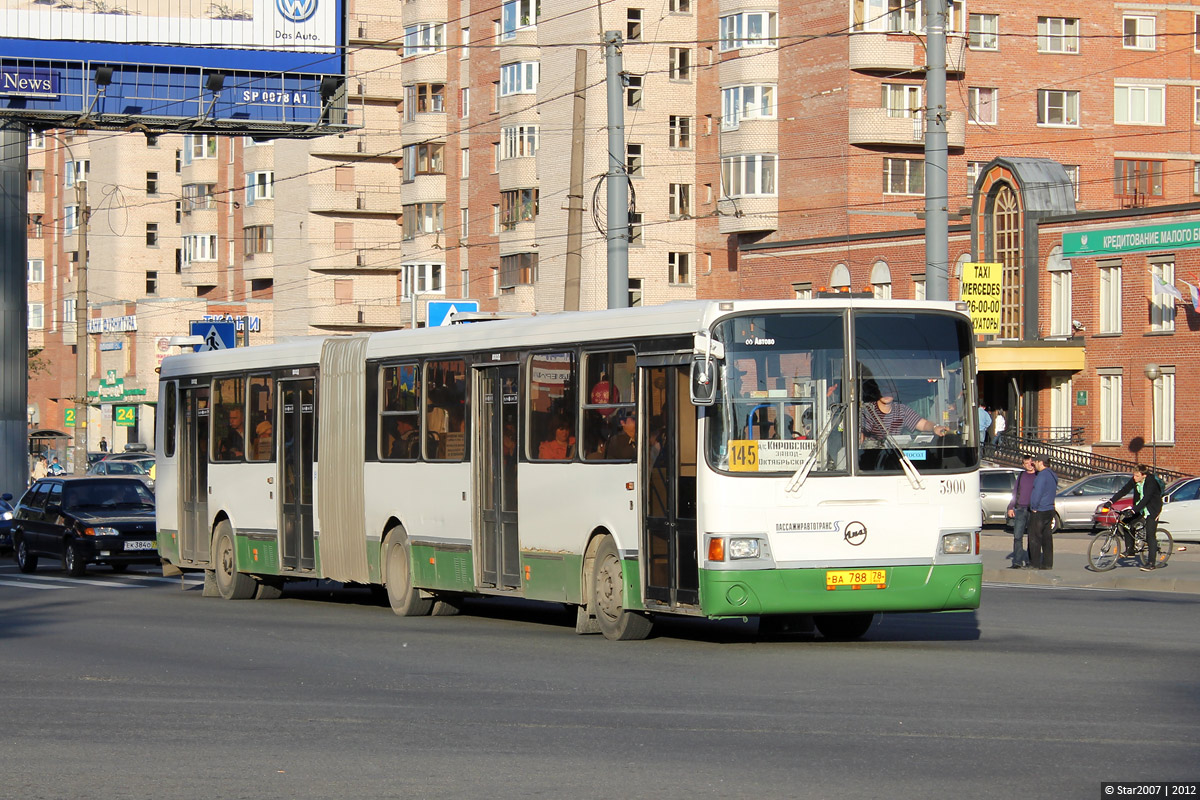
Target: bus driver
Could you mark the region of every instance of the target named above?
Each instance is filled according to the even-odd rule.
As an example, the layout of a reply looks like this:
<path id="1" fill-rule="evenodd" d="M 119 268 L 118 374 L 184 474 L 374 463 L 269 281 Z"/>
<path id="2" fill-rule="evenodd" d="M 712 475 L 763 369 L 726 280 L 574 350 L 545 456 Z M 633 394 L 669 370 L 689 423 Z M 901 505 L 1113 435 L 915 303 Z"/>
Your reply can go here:
<path id="1" fill-rule="evenodd" d="M 860 418 L 860 431 L 863 438 L 868 437 L 882 441 L 888 435 L 894 435 L 909 430 L 924 432 L 932 432 L 938 436 L 944 436 L 949 430 L 946 426 L 938 425 L 922 417 L 914 410 L 898 401 L 898 393 L 895 385 L 891 380 L 883 379 L 877 382 L 869 379 L 863 383 L 864 404 Z"/>

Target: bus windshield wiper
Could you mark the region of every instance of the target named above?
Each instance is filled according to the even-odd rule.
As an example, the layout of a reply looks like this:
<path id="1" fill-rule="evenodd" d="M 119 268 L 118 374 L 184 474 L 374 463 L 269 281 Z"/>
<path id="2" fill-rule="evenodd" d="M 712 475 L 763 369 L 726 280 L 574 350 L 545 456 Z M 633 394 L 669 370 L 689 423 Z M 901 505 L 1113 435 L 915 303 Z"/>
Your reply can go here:
<path id="1" fill-rule="evenodd" d="M 898 453 L 901 466 L 914 489 L 923 489 L 922 477 L 917 468 L 905 453 L 903 449 L 889 431 L 879 415 L 874 403 L 870 403 L 867 407 L 871 409 L 879 426 L 883 433 L 884 441 Z"/>
<path id="2" fill-rule="evenodd" d="M 817 438 L 815 447 L 803 464 L 791 477 L 785 487 L 785 491 L 793 493 L 799 490 L 806 480 L 809 474 L 815 465 L 819 454 L 824 452 L 826 443 L 836 424 L 846 409 L 846 403 L 831 404 L 830 408 L 833 412 Z"/>

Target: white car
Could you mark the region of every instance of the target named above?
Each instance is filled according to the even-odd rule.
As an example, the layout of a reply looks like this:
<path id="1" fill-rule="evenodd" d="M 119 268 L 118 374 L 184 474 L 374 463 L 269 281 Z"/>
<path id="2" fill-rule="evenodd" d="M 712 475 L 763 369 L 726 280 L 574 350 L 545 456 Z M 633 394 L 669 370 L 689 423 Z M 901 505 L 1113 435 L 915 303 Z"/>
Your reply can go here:
<path id="1" fill-rule="evenodd" d="M 1159 528 L 1168 530 L 1175 542 L 1200 542 L 1200 499 L 1186 500 L 1174 500 L 1164 504 L 1159 517 Z"/>

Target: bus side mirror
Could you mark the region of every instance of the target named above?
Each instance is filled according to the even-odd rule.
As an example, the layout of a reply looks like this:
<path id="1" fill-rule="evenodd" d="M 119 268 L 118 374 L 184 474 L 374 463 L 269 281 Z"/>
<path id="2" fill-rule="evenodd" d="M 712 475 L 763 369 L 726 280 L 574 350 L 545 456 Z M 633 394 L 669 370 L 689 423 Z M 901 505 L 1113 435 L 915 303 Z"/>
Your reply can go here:
<path id="1" fill-rule="evenodd" d="M 690 390 L 691 402 L 697 406 L 710 406 L 714 404 L 716 396 L 717 372 L 717 363 L 711 359 L 701 359 L 693 360 L 691 368 Z"/>

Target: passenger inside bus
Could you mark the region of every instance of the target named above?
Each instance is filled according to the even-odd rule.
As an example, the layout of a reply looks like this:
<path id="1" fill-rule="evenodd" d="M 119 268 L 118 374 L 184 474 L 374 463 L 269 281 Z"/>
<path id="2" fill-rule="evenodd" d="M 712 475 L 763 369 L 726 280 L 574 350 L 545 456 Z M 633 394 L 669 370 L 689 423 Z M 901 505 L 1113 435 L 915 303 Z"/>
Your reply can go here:
<path id="1" fill-rule="evenodd" d="M 539 447 L 538 458 L 548 460 L 566 460 L 572 458 L 574 454 L 576 439 L 571 433 L 571 422 L 564 416 L 560 416 L 555 419 L 552 437 L 542 442 Z"/>
<path id="2" fill-rule="evenodd" d="M 617 411 L 617 420 L 620 426 L 620 430 L 609 438 L 604 450 L 604 458 L 614 460 L 634 460 L 636 455 L 636 415 L 631 409 L 622 408 Z"/>
<path id="3" fill-rule="evenodd" d="M 228 429 L 218 445 L 218 459 L 223 460 L 232 460 L 242 458 L 244 451 L 244 412 L 240 406 L 233 406 L 228 408 L 227 415 Z"/>
<path id="4" fill-rule="evenodd" d="M 931 422 L 903 403 L 899 401 L 899 393 L 894 382 L 886 379 L 877 380 L 868 379 L 863 382 L 864 405 L 860 417 L 860 438 L 875 440 L 881 442 L 888 436 L 910 431 L 931 432 L 938 436 L 944 436 L 948 431 L 947 427 Z"/>
<path id="5" fill-rule="evenodd" d="M 385 423 L 391 429 L 386 431 L 386 457 L 392 459 L 416 459 L 419 455 L 419 436 L 414 423 L 415 415 L 385 416 Z"/>

